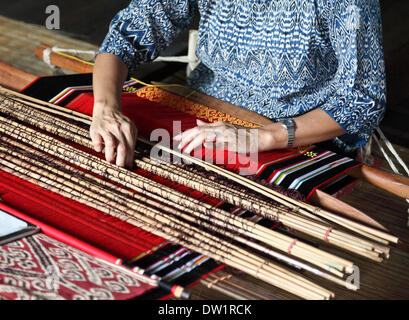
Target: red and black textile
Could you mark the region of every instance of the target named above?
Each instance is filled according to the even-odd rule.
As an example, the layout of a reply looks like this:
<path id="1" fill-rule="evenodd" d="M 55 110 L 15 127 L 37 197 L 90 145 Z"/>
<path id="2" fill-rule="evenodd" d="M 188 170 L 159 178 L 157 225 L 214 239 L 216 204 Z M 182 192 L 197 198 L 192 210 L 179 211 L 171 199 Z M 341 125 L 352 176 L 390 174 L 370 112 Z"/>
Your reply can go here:
<path id="1" fill-rule="evenodd" d="M 153 289 L 150 284 L 140 282 L 128 272 L 93 257 L 81 251 L 43 234 L 35 234 L 0 246 L 0 300 L 95 300 L 115 300 L 134 299 Z"/>

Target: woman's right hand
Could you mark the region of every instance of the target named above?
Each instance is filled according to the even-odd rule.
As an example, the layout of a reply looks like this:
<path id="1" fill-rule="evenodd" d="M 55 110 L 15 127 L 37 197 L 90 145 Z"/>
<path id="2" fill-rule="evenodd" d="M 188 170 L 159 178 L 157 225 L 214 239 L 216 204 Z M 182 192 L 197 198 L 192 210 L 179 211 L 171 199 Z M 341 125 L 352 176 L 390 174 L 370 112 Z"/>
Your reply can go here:
<path id="1" fill-rule="evenodd" d="M 98 152 L 103 152 L 103 146 L 105 146 L 105 160 L 111 163 L 116 163 L 117 166 L 132 168 L 133 164 L 135 146 L 137 138 L 137 129 L 132 121 L 121 112 L 119 107 L 105 106 L 95 104 L 92 122 L 90 129 L 90 135 L 94 148 Z"/>

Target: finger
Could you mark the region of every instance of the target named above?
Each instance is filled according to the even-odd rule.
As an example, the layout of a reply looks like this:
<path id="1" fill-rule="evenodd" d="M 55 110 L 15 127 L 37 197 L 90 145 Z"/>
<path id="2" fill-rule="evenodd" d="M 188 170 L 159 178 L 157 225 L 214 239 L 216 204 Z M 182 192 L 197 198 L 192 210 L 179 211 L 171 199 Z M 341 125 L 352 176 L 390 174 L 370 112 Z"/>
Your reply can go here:
<path id="1" fill-rule="evenodd" d="M 224 149 L 232 151 L 237 151 L 237 138 L 238 138 L 234 130 L 227 128 L 229 129 L 224 129 L 221 133 L 217 134 L 215 141 L 215 147 L 218 149 Z"/>
<path id="2" fill-rule="evenodd" d="M 120 141 L 117 148 L 116 165 L 122 167 L 124 167 L 126 163 L 127 154 L 129 153 L 129 150 L 127 150 L 127 146 L 124 138 Z"/>
<path id="3" fill-rule="evenodd" d="M 197 119 L 197 121 L 196 121 L 198 126 L 202 126 L 210 124 L 201 120 Z"/>
<path id="4" fill-rule="evenodd" d="M 181 132 L 174 136 L 173 139 L 177 141 L 180 141 L 192 132 L 192 131 L 197 129 L 199 127 L 196 127 L 189 129 L 183 132 Z"/>
<path id="5" fill-rule="evenodd" d="M 181 138 L 183 133 L 180 133 L 178 134 L 173 137 L 173 140 L 177 141 L 181 140 Z"/>
<path id="6" fill-rule="evenodd" d="M 90 131 L 90 135 L 94 149 L 97 152 L 102 152 L 103 146 L 103 139 L 101 135 L 95 131 L 91 129 Z"/>
<path id="7" fill-rule="evenodd" d="M 183 132 L 182 134 L 178 148 L 181 149 L 182 149 L 188 144 L 201 132 L 201 128 L 200 127 L 196 127 Z"/>
<path id="8" fill-rule="evenodd" d="M 111 133 L 107 132 L 106 133 L 102 133 L 102 137 L 104 141 L 105 147 L 105 158 L 107 162 L 112 163 L 114 162 L 115 156 L 115 151 L 117 143 L 116 139 L 115 138 Z"/>
<path id="9" fill-rule="evenodd" d="M 205 136 L 202 132 L 202 134 L 197 135 L 186 147 L 183 151 L 184 153 L 189 154 L 196 148 L 202 145 L 205 140 Z"/>
<path id="10" fill-rule="evenodd" d="M 226 127 L 225 123 L 222 121 L 216 121 L 218 122 L 208 123 L 207 124 L 207 125 L 212 127 L 216 127 L 220 126 L 221 127 Z"/>
<path id="11" fill-rule="evenodd" d="M 124 135 L 122 131 L 120 131 L 117 136 L 114 137 L 117 139 L 118 143 L 116 150 L 116 162 L 115 160 L 116 165 L 121 166 L 119 167 L 124 167 L 126 163 L 127 153 L 128 155 L 130 151 Z"/>
<path id="12" fill-rule="evenodd" d="M 128 122 L 124 124 L 123 128 L 123 132 L 125 140 L 127 147 L 126 159 L 125 160 L 127 168 L 131 168 L 133 164 L 134 155 L 136 142 L 137 138 L 137 130 L 135 126 L 130 122 Z"/>
<path id="13" fill-rule="evenodd" d="M 214 142 L 216 140 L 217 136 L 217 132 L 212 128 L 206 128 L 204 131 L 205 142 Z"/>

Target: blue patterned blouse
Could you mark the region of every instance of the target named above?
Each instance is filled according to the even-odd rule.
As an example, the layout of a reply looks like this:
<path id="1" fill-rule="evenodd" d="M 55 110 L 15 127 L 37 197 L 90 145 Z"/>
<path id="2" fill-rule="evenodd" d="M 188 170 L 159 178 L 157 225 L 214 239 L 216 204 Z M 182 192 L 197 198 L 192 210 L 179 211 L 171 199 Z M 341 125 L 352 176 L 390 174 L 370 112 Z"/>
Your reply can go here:
<path id="1" fill-rule="evenodd" d="M 383 117 L 386 97 L 379 0 L 178 0 L 132 0 L 129 6 L 119 12 L 111 22 L 110 29 L 99 51 L 111 53 L 122 59 L 132 74 L 139 64 L 152 61 L 183 30 L 188 27 L 197 6 L 200 14 L 199 35 L 196 54 L 202 63 L 192 72 L 188 80 L 191 87 L 207 94 L 254 111 L 275 120 L 300 115 L 316 108 L 322 108 L 348 133 L 334 140 L 338 146 L 348 152 L 364 145 Z"/>

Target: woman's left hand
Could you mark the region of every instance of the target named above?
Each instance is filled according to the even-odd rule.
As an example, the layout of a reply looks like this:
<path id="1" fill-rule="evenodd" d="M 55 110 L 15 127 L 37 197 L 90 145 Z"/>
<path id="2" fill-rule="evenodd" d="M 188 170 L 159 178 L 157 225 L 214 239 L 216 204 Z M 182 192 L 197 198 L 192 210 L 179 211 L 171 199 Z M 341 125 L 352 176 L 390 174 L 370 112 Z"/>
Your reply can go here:
<path id="1" fill-rule="evenodd" d="M 198 127 L 187 130 L 175 136 L 174 140 L 179 142 L 178 148 L 188 155 L 195 149 L 203 144 L 205 147 L 229 150 L 235 152 L 245 154 L 269 150 L 271 145 L 271 133 L 269 130 L 261 128 L 257 129 L 253 129 L 220 121 L 213 123 L 208 123 L 198 120 L 197 121 Z"/>

